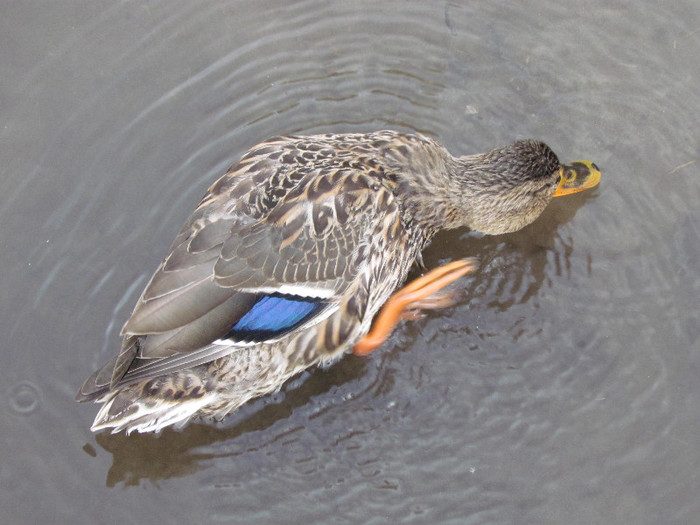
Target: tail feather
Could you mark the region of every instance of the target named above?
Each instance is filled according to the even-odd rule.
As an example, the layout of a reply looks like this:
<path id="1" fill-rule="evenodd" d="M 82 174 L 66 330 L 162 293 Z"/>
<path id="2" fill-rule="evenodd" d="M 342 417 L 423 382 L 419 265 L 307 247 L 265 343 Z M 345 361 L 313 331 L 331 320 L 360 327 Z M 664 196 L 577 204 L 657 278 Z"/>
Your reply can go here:
<path id="1" fill-rule="evenodd" d="M 97 399 L 104 396 L 110 390 L 110 384 L 114 367 L 118 358 L 116 357 L 94 372 L 83 384 L 77 393 L 75 399 L 79 402 L 85 402 Z"/>
<path id="2" fill-rule="evenodd" d="M 91 428 L 92 432 L 110 428 L 112 433 L 117 433 L 123 430 L 128 434 L 133 431 L 142 432 L 157 432 L 170 425 L 178 427 L 184 426 L 200 409 L 213 401 L 213 394 L 195 398 L 174 400 L 158 399 L 144 395 L 140 388 L 126 388 L 116 392 L 110 392 L 95 401 L 105 403 L 99 411 Z"/>

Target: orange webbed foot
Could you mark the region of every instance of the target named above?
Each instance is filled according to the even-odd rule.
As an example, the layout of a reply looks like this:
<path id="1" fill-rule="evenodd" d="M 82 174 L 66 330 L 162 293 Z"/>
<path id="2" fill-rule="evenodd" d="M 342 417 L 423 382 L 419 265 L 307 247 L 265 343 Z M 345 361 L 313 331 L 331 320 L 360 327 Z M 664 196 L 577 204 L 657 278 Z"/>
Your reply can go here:
<path id="1" fill-rule="evenodd" d="M 390 297 L 380 311 L 369 333 L 356 344 L 353 350 L 354 355 L 367 355 L 381 345 L 389 336 L 400 319 L 407 317 L 418 317 L 420 308 L 442 308 L 454 304 L 454 293 L 437 293 L 446 286 L 477 268 L 478 264 L 475 259 L 469 258 L 452 262 L 431 271 L 421 277 L 416 279 Z"/>

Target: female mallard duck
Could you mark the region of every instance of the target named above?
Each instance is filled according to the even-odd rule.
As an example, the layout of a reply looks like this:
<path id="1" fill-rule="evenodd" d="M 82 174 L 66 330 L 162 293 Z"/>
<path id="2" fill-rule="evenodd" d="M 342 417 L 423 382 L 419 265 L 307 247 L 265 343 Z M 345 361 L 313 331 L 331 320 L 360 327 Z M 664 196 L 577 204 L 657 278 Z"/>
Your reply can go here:
<path id="1" fill-rule="evenodd" d="M 454 157 L 436 141 L 421 135 L 382 131 L 373 133 L 273 138 L 253 148 L 220 179 L 214 183 L 175 239 L 168 253 L 144 290 L 122 332 L 123 342 L 118 355 L 86 380 L 76 400 L 103 402 L 91 430 L 158 431 L 169 425 L 181 426 L 194 416 L 221 418 L 252 398 L 275 391 L 290 377 L 313 365 L 330 363 L 349 350 L 365 355 L 382 343 L 406 308 L 430 307 L 423 300 L 476 266 L 469 258 L 433 270 L 390 298 L 436 231 L 464 226 L 489 234 L 512 233 L 535 220 L 553 197 L 595 186 L 601 175 L 594 164 L 582 161 L 564 167 L 546 144 L 528 139 L 478 155 Z M 372 331 L 371 322 L 383 304 Z"/>

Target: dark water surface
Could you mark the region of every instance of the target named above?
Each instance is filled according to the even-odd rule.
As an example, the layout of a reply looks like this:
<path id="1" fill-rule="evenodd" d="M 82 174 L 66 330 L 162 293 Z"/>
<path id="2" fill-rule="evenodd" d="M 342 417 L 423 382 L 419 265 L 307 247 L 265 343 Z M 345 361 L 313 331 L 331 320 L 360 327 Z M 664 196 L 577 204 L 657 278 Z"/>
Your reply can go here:
<path id="1" fill-rule="evenodd" d="M 385 523 L 668 524 L 696 523 L 700 514 L 700 132 L 700 3 L 690 0 L 669 3 L 641 2 L 424 2 L 118 2 L 5 2 L 0 8 L 0 200 L 3 351 L 0 358 L 2 448 L 0 504 L 6 523 Z M 384 129 L 418 130 L 439 139 L 455 154 L 478 152 L 525 137 L 544 138 L 563 159 L 591 158 L 603 169 L 603 184 L 595 191 L 555 201 L 535 224 L 516 234 L 489 238 L 458 231 L 440 235 L 424 255 L 429 268 L 461 256 L 478 256 L 482 269 L 464 282 L 468 296 L 458 306 L 401 327 L 381 350 L 364 359 L 349 356 L 329 369 L 306 372 L 275 395 L 252 402 L 220 425 L 192 424 L 182 432 L 166 431 L 160 436 L 90 434 L 89 427 L 98 407 L 73 403 L 74 392 L 86 376 L 118 349 L 118 334 L 143 286 L 207 186 L 249 147 L 274 134 Z"/>

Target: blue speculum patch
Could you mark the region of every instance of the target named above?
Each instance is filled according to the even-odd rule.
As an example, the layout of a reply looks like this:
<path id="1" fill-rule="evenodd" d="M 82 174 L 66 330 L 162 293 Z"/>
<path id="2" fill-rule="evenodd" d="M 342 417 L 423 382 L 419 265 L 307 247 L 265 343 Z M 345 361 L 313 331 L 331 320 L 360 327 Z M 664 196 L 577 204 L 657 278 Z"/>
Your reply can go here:
<path id="1" fill-rule="evenodd" d="M 260 298 L 246 314 L 237 321 L 228 334 L 226 338 L 248 341 L 263 341 L 270 338 L 281 336 L 299 326 L 322 310 L 326 305 L 325 301 L 319 299 L 294 296 L 266 295 Z"/>

